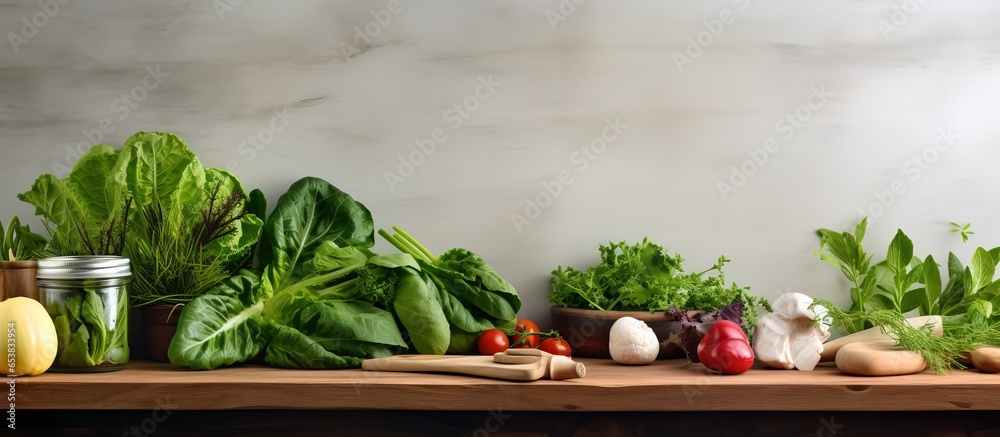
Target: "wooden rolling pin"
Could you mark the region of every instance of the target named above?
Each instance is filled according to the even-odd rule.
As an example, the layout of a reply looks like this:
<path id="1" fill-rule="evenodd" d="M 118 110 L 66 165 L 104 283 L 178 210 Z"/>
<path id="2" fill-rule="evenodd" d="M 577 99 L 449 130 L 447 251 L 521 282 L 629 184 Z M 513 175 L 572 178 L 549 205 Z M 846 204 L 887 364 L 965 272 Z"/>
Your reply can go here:
<path id="1" fill-rule="evenodd" d="M 567 357 L 552 355 L 536 349 L 511 349 L 493 356 L 447 356 L 425 355 L 404 355 L 365 360 L 362 364 L 362 369 L 369 371 L 420 372 L 453 373 L 514 381 L 532 381 L 544 378 L 555 380 L 563 380 L 583 377 L 586 373 L 585 366 Z"/>

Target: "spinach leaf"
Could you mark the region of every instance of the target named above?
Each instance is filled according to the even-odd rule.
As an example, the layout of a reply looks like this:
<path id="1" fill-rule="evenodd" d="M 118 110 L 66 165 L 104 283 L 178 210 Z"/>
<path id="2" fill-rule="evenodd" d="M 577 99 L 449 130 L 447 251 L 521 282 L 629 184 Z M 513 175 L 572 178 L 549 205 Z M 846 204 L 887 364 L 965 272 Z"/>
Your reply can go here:
<path id="1" fill-rule="evenodd" d="M 86 326 L 81 324 L 77 327 L 75 331 L 71 332 L 68 344 L 66 348 L 60 352 L 56 360 L 57 366 L 68 367 L 93 367 L 98 364 L 92 357 L 89 348 L 89 343 L 90 335 Z"/>
<path id="2" fill-rule="evenodd" d="M 452 329 L 447 354 L 454 355 L 464 355 L 477 354 L 477 341 L 479 336 L 479 332 L 465 332 L 460 330 Z"/>
<path id="3" fill-rule="evenodd" d="M 460 331 L 476 333 L 495 327 L 512 329 L 516 322 L 516 315 L 521 306 L 521 302 L 514 288 L 473 252 L 459 248 L 449 249 L 441 257 L 437 257 L 417 240 L 398 227 L 393 227 L 395 235 L 380 229 L 379 234 L 404 254 L 408 254 L 416 260 L 420 270 L 438 290 L 437 297 L 445 320 Z M 445 332 L 439 328 L 433 336 L 443 338 Z"/>
<path id="4" fill-rule="evenodd" d="M 108 349 L 108 328 L 105 316 L 105 307 L 100 297 L 95 290 L 85 290 L 81 310 L 83 322 L 88 328 L 90 335 L 89 341 L 91 360 L 97 363 L 101 363 Z"/>
<path id="5" fill-rule="evenodd" d="M 460 279 L 442 280 L 444 290 L 456 297 L 467 305 L 471 305 L 481 310 L 493 318 L 500 320 L 509 320 L 516 319 L 516 312 L 506 299 L 497 294 L 470 284 L 469 282 Z M 429 266 L 423 268 L 433 274 L 441 271 Z"/>
<path id="6" fill-rule="evenodd" d="M 67 349 L 70 339 L 71 334 L 68 316 L 64 314 L 60 314 L 53 319 L 56 330 L 57 338 L 57 351 L 64 351 Z"/>
<path id="7" fill-rule="evenodd" d="M 312 259 L 321 244 L 331 242 L 340 247 L 354 246 L 369 247 L 374 246 L 374 224 L 368 209 L 349 195 L 323 180 L 308 177 L 295 182 L 285 194 L 280 197 L 273 213 L 269 216 L 263 232 L 259 256 L 261 263 L 270 267 L 262 280 L 272 293 L 279 291 L 305 275 L 303 269 Z"/>
<path id="8" fill-rule="evenodd" d="M 361 358 L 383 356 L 402 350 L 405 345 L 392 314 L 371 304 L 375 289 L 382 290 L 396 278 L 368 267 L 369 249 L 374 243 L 374 225 L 369 211 L 347 194 L 321 179 L 303 178 L 293 184 L 280 199 L 264 226 L 257 256 L 265 271 L 261 277 L 247 271 L 193 301 L 184 310 L 168 354 L 175 365 L 203 369 L 244 362 L 264 351 L 266 361 L 275 366 L 317 368 L 355 367 Z"/>
<path id="9" fill-rule="evenodd" d="M 283 295 L 279 300 L 279 304 L 267 308 L 274 313 L 267 315 L 275 324 L 293 327 L 330 352 L 338 355 L 362 358 L 374 358 L 391 355 L 406 349 L 406 345 L 390 312 L 375 307 L 370 303 L 358 300 L 344 301 L 316 301 L 306 298 Z"/>
<path id="10" fill-rule="evenodd" d="M 280 325 L 269 327 L 269 333 L 270 341 L 264 357 L 265 362 L 272 366 L 282 368 L 307 369 L 338 369 L 359 367 L 364 359 L 348 356 L 341 356 L 331 352 L 309 337 L 292 327 Z"/>
<path id="11" fill-rule="evenodd" d="M 444 289 L 443 286 L 437 286 L 438 294 L 438 299 L 441 304 L 442 311 L 452 328 L 468 333 L 478 333 L 495 327 L 493 323 L 484 315 L 477 310 L 474 312 L 468 308 L 456 297 Z"/>
<path id="12" fill-rule="evenodd" d="M 126 320 L 128 308 L 126 293 L 115 293 L 108 290 L 86 288 L 80 291 L 68 293 L 62 307 L 54 306 L 48 309 L 56 328 L 58 351 L 56 361 L 56 366 L 73 367 L 90 367 L 108 364 L 122 364 L 128 361 L 127 326 Z M 118 308 L 114 314 L 109 313 L 110 308 Z M 64 313 L 60 308 L 66 308 Z"/>
<path id="13" fill-rule="evenodd" d="M 460 248 L 455 248 L 447 251 L 439 257 L 441 268 L 461 273 L 466 280 L 474 282 L 480 281 L 484 288 L 499 293 L 504 294 L 506 298 L 510 299 L 515 311 L 519 310 L 520 301 L 514 287 L 504 279 L 481 258 L 473 252 Z"/>
<path id="14" fill-rule="evenodd" d="M 438 297 L 439 292 L 433 281 L 417 273 L 411 273 L 401 275 L 397 287 L 393 307 L 397 316 L 407 331 L 414 346 L 419 353 L 441 355 L 447 352 L 451 337 L 450 326 Z"/>
<path id="15" fill-rule="evenodd" d="M 195 299 L 185 307 L 179 319 L 176 333 L 168 349 L 168 357 L 173 364 L 190 368 L 204 370 L 246 361 L 258 355 L 266 343 L 259 319 L 263 310 L 265 298 L 258 273 L 243 271 L 238 275 L 229 278 L 207 294 Z"/>

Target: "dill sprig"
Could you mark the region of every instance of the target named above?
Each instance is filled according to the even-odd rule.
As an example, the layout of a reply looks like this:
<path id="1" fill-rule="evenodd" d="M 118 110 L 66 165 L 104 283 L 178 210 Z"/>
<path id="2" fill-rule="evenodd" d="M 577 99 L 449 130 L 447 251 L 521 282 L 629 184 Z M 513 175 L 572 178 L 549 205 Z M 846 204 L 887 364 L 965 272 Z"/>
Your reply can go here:
<path id="1" fill-rule="evenodd" d="M 1000 346 L 1000 325 L 992 324 L 961 323 L 954 326 L 947 326 L 942 336 L 934 336 L 931 323 L 917 328 L 912 326 L 903 315 L 893 310 L 882 310 L 845 312 L 831 302 L 823 299 L 815 299 L 812 306 L 820 305 L 827 309 L 827 316 L 836 324 L 863 323 L 867 322 L 881 329 L 883 333 L 896 340 L 897 346 L 904 350 L 914 351 L 921 354 L 930 369 L 943 376 L 950 370 L 966 368 L 962 363 L 968 352 L 984 346 Z"/>

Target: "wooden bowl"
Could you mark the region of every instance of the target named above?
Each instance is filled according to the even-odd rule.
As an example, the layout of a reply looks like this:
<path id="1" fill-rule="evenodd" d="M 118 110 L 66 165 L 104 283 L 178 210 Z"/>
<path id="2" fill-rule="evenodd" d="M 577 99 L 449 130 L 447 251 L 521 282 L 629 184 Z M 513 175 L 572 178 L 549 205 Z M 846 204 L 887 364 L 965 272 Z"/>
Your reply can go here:
<path id="1" fill-rule="evenodd" d="M 678 342 L 669 342 L 671 335 L 679 336 L 682 326 L 677 317 L 666 312 L 624 311 L 603 311 L 557 307 L 551 307 L 551 321 L 553 329 L 557 330 L 570 344 L 574 356 L 598 358 L 610 358 L 609 345 L 609 337 L 610 329 L 617 320 L 627 316 L 643 321 L 654 331 L 661 343 L 659 358 L 680 358 L 685 356 Z"/>

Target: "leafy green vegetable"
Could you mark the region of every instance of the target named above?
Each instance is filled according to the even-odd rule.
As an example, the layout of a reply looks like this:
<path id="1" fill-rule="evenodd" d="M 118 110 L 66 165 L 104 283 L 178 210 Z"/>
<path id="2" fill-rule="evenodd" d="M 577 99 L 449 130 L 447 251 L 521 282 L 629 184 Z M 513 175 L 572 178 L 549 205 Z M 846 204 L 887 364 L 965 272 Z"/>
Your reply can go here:
<path id="1" fill-rule="evenodd" d="M 264 229 L 258 257 L 265 267 L 264 284 L 271 293 L 277 292 L 310 273 L 308 266 L 322 243 L 331 242 L 338 247 L 356 246 L 369 248 L 374 245 L 374 224 L 368 209 L 344 192 L 320 179 L 305 178 L 292 185 L 286 193 L 279 198 L 275 209 L 269 217 Z"/>
<path id="2" fill-rule="evenodd" d="M 402 278 L 396 294 L 402 293 L 403 300 L 396 299 L 396 312 L 419 352 L 439 354 L 468 350 L 469 336 L 495 327 L 510 330 L 514 327 L 521 302 L 514 287 L 505 280 L 480 257 L 471 251 L 454 247 L 438 257 L 418 241 L 398 227 L 393 227 L 396 235 L 380 229 L 379 234 L 402 252 L 414 258 L 420 270 L 407 269 L 408 275 L 419 274 L 419 277 Z"/>
<path id="3" fill-rule="evenodd" d="M 812 306 L 820 305 L 828 310 L 826 317 L 841 325 L 863 324 L 857 321 L 866 322 L 878 327 L 886 334 L 897 339 L 897 344 L 900 348 L 920 353 L 926 361 L 928 366 L 938 374 L 945 374 L 948 370 L 965 368 L 962 364 L 966 353 L 984 346 L 1000 346 L 1000 324 L 988 322 L 989 305 L 977 304 L 986 314 L 978 316 L 975 323 L 950 326 L 946 323 L 943 337 L 932 335 L 932 326 L 913 327 L 906 320 L 905 316 L 894 310 L 852 311 L 841 310 L 831 302 L 820 299 L 815 299 Z"/>
<path id="4" fill-rule="evenodd" d="M 133 198 L 134 206 L 127 235 L 126 254 L 131 258 L 136 280 L 132 287 L 135 305 L 170 304 L 185 304 L 237 271 L 251 255 L 251 251 L 259 238 L 264 221 L 244 209 L 248 197 L 238 179 L 227 171 L 204 167 L 186 144 L 173 134 L 154 132 L 140 132 L 128 139 L 112 172 L 117 175 L 118 189 Z"/>
<path id="5" fill-rule="evenodd" d="M 364 358 L 374 358 L 388 356 L 405 350 L 406 345 L 391 313 L 376 307 L 368 302 L 357 300 L 344 301 L 326 300 L 320 301 L 299 297 L 287 297 L 276 308 L 269 319 L 278 325 L 293 327 L 330 353 L 347 358 L 356 366 Z M 286 346 L 283 351 L 291 352 Z M 276 366 L 280 363 L 268 363 Z M 333 368 L 328 365 L 321 368 Z"/>
<path id="6" fill-rule="evenodd" d="M 922 259 L 915 256 L 912 241 L 899 229 L 888 248 L 885 260 L 872 264 L 872 256 L 865 252 L 862 243 L 866 230 L 867 217 L 857 225 L 853 234 L 848 232 L 839 233 L 826 229 L 820 229 L 821 247 L 817 254 L 826 262 L 840 269 L 852 284 L 850 291 L 852 304 L 847 313 L 866 313 L 872 311 L 887 310 L 903 314 L 917 309 L 921 315 L 937 314 L 949 317 L 957 324 L 968 323 L 967 311 L 974 306 L 981 311 L 986 303 L 993 305 L 1000 303 L 1000 280 L 994 281 L 997 265 L 1000 261 L 1000 248 L 989 250 L 977 247 L 970 266 L 965 267 L 954 253 L 949 253 L 947 273 L 948 283 L 943 288 L 939 267 L 932 255 Z M 841 322 L 848 325 L 837 325 L 848 333 L 871 327 L 871 321 L 865 317 L 840 317 Z"/>
<path id="7" fill-rule="evenodd" d="M 58 179 L 53 175 L 43 175 L 36 180 L 31 190 L 18 196 L 34 206 L 53 239 L 45 255 L 127 255 L 137 273 L 132 288 L 136 305 L 186 302 L 235 272 L 247 262 L 260 235 L 263 220 L 245 209 L 249 198 L 237 178 L 227 171 L 203 167 L 193 152 L 176 135 L 160 132 L 140 132 L 127 139 L 122 150 L 118 151 L 106 145 L 94 146 L 84 155 L 65 179 Z M 254 207 L 266 206 L 258 192 Z"/>
<path id="8" fill-rule="evenodd" d="M 39 254 L 42 252 L 48 241 L 45 237 L 32 232 L 29 226 L 22 226 L 18 217 L 14 216 L 11 220 L 8 225 L 5 232 L 2 223 L 0 223 L 0 257 L 0 261 L 11 261 L 30 260 L 37 259 Z"/>
<path id="9" fill-rule="evenodd" d="M 325 369 L 338 369 L 359 367 L 363 359 L 355 357 L 344 357 L 328 351 L 321 345 L 308 336 L 289 326 L 272 326 L 269 336 L 270 340 L 265 356 L 265 362 L 275 367 L 284 368 Z"/>
<path id="10" fill-rule="evenodd" d="M 406 274 L 400 278 L 393 307 L 397 316 L 406 328 L 415 347 L 420 353 L 441 355 L 447 353 L 451 337 L 450 326 L 439 301 L 439 291 L 432 280 L 422 275 L 416 274 Z"/>
<path id="11" fill-rule="evenodd" d="M 126 293 L 117 292 L 112 289 L 96 289 L 87 288 L 77 291 L 66 292 L 64 306 L 52 305 L 48 310 L 55 323 L 58 342 L 58 352 L 54 365 L 65 367 L 92 367 L 102 365 L 124 364 L 128 359 L 127 325 L 128 299 Z"/>
<path id="12" fill-rule="evenodd" d="M 205 370 L 247 361 L 258 355 L 266 343 L 260 316 L 263 311 L 265 297 L 261 288 L 259 275 L 249 271 L 244 271 L 220 284 L 208 293 L 191 301 L 180 315 L 176 333 L 168 349 L 168 357 L 172 363 L 194 369 Z"/>
<path id="13" fill-rule="evenodd" d="M 670 309 L 715 311 L 734 303 L 740 302 L 744 304 L 741 323 L 748 336 L 752 335 L 758 315 L 757 307 L 762 305 L 768 308 L 768 303 L 762 298 L 751 295 L 748 288 L 740 287 L 734 284 L 727 286 L 722 269 L 729 260 L 721 256 L 715 265 L 705 271 L 694 273 L 685 273 L 682 266 L 683 260 L 679 254 L 672 256 L 662 247 L 645 239 L 640 243 L 632 245 L 623 242 L 600 245 L 601 263 L 584 270 L 560 266 L 552 272 L 553 278 L 549 301 L 558 306 L 606 311 L 665 311 Z M 713 271 L 717 274 L 705 276 Z"/>
<path id="14" fill-rule="evenodd" d="M 67 178 L 59 179 L 50 174 L 40 176 L 34 183 L 31 190 L 18 195 L 19 199 L 33 205 L 51 237 L 51 245 L 46 251 L 46 255 L 121 255 L 124 249 L 124 240 L 131 201 L 118 179 L 122 177 L 117 166 L 119 153 L 107 145 L 98 145 L 91 148 L 76 164 Z"/>
<path id="15" fill-rule="evenodd" d="M 169 359 L 176 365 L 198 369 L 208 369 L 247 361 L 263 351 L 265 360 L 273 366 L 304 368 L 333 368 L 356 367 L 362 359 L 384 356 L 399 352 L 406 347 L 392 313 L 375 305 L 393 301 L 391 288 L 384 285 L 396 281 L 394 273 L 384 272 L 393 263 L 407 264 L 404 259 L 375 257 L 368 249 L 374 244 L 374 227 L 369 210 L 345 193 L 318 178 L 305 178 L 293 184 L 279 200 L 274 211 L 268 218 L 259 247 L 258 259 L 265 264 L 263 277 L 248 271 L 192 301 L 180 318 L 177 332 L 168 351 Z"/>

